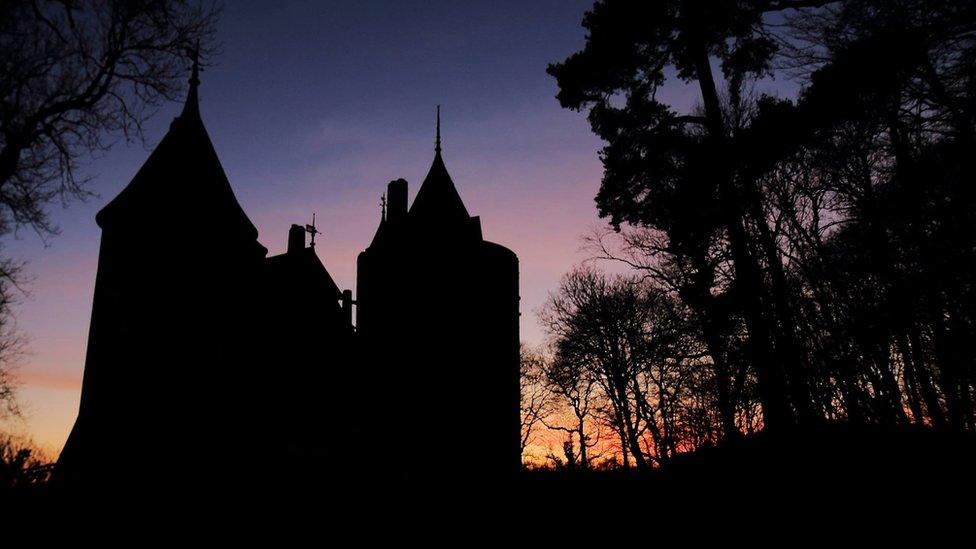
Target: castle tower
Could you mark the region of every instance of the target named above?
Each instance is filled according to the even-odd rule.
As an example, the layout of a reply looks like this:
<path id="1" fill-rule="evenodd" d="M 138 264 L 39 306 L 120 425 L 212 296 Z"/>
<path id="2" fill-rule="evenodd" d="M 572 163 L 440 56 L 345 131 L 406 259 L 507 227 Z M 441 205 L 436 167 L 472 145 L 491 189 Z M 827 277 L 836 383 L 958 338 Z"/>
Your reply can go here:
<path id="1" fill-rule="evenodd" d="M 133 179 L 95 218 L 102 231 L 79 415 L 57 465 L 57 478 L 95 483 L 130 477 L 127 483 L 188 477 L 207 470 L 206 462 L 227 461 L 238 433 L 235 426 L 246 422 L 242 382 L 250 377 L 257 359 L 255 343 L 259 339 L 254 292 L 267 250 L 257 242 L 257 231 L 238 203 L 202 121 L 198 103 L 198 64 L 195 60 L 185 107 Z"/>
<path id="2" fill-rule="evenodd" d="M 401 179 L 389 183 L 385 213 L 372 243 L 359 255 L 357 282 L 357 328 L 373 383 L 384 391 L 380 422 L 391 429 L 379 451 L 391 467 L 403 466 L 404 472 L 448 471 L 455 467 L 497 475 L 517 470 L 520 464 L 519 431 L 519 408 L 518 259 L 511 250 L 482 238 L 480 219 L 469 214 L 446 167 L 441 153 L 439 113 L 434 161 L 408 211 L 408 183 Z"/>

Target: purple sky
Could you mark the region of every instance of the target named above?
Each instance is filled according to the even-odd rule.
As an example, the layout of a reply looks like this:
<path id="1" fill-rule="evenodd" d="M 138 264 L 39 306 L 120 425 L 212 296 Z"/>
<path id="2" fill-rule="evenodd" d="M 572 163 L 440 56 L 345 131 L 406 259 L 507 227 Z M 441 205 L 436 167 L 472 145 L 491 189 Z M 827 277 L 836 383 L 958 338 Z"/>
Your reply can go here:
<path id="1" fill-rule="evenodd" d="M 534 313 L 564 273 L 583 259 L 578 237 L 600 223 L 592 201 L 600 182 L 599 143 L 582 115 L 558 107 L 555 83 L 545 72 L 547 63 L 561 60 L 584 45 L 580 19 L 592 0 L 552 0 L 463 2 L 449 1 L 264 2 L 236 1 L 227 3 L 219 25 L 223 51 L 201 76 L 201 110 L 208 130 L 238 198 L 272 254 L 283 252 L 289 224 L 307 222 L 315 211 L 322 235 L 317 241 L 318 253 L 341 287 L 355 289 L 355 258 L 371 238 L 379 217 L 379 200 L 387 182 L 400 176 L 409 180 L 411 201 L 432 160 L 435 105 L 442 104 L 443 157 L 471 214 L 481 216 L 485 237 L 514 249 L 521 261 L 522 339 L 535 344 L 544 340 Z M 93 215 L 125 186 L 150 153 L 140 144 L 120 143 L 87 165 L 95 198 L 51 211 L 63 232 L 46 243 L 28 230 L 6 241 L 6 253 L 28 261 L 29 293 L 17 308 L 18 327 L 30 337 L 29 354 L 19 366 L 26 420 L 20 427 L 51 452 L 60 450 L 77 412 L 99 241 Z M 145 129 L 150 148 L 157 143 L 181 106 L 173 103 L 160 111 Z M 689 106 L 699 99 L 682 86 L 664 90 L 673 104 Z M 206 238 L 221 239 L 219 228 Z"/>

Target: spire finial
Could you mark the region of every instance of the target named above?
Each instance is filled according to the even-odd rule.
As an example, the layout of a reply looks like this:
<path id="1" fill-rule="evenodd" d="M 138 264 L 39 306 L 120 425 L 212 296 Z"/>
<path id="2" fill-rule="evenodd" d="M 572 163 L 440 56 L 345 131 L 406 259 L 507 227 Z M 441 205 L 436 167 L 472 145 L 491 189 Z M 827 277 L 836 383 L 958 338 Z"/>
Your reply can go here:
<path id="1" fill-rule="evenodd" d="M 192 66 L 191 77 L 189 82 L 191 89 L 196 88 L 200 82 L 199 78 L 200 66 L 199 60 L 200 52 L 200 45 L 199 40 L 197 40 L 194 47 L 189 51 L 189 55 L 192 61 Z"/>
<path id="2" fill-rule="evenodd" d="M 440 105 L 437 105 L 436 114 L 436 132 L 435 153 L 439 154 L 441 151 L 440 121 Z"/>
<path id="3" fill-rule="evenodd" d="M 200 82 L 199 78 L 200 66 L 200 45 L 198 40 L 193 48 L 187 48 L 187 54 L 192 62 L 191 76 L 189 80 L 189 87 L 181 119 L 189 114 L 199 116 L 198 94 L 197 90 Z"/>

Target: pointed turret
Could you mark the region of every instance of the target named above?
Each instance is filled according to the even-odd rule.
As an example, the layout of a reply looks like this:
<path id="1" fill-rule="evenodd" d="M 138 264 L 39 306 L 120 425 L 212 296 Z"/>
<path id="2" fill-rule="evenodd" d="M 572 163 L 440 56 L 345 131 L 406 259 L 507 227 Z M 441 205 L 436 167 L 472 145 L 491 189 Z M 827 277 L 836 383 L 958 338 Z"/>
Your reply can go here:
<path id="1" fill-rule="evenodd" d="M 249 403 L 239 396 L 251 392 L 247 375 L 234 375 L 230 372 L 255 372 L 268 357 L 263 342 L 268 329 L 260 313 L 266 308 L 262 290 L 266 249 L 257 242 L 257 231 L 239 205 L 201 119 L 198 105 L 199 61 L 195 56 L 185 106 L 131 182 L 97 214 L 96 221 L 102 231 L 78 418 L 60 456 L 55 476 L 65 482 L 87 484 L 100 491 L 107 482 L 120 486 L 136 477 L 160 490 L 178 490 L 177 486 L 199 486 L 215 478 L 177 456 L 178 448 L 194 448 L 195 455 L 207 460 L 237 455 L 245 438 L 239 426 L 257 421 Z M 127 454 L 138 457 L 127 464 L 111 463 L 105 456 Z M 334 303 L 340 297 L 339 290 L 327 285 Z"/>
<path id="2" fill-rule="evenodd" d="M 470 217 L 453 181 L 450 176 L 443 161 L 441 151 L 440 118 L 440 108 L 438 105 L 437 112 L 435 155 L 432 165 L 419 190 L 410 209 L 410 219 L 422 222 L 466 220 Z"/>
<path id="3" fill-rule="evenodd" d="M 380 372 L 386 382 L 377 392 L 382 403 L 364 423 L 371 424 L 392 413 L 401 418 L 382 442 L 383 446 L 409 449 L 402 469 L 425 479 L 453 479 L 452 464 L 432 457 L 416 436 L 417 430 L 447 425 L 444 444 L 465 458 L 456 463 L 477 462 L 483 479 L 517 471 L 520 465 L 518 259 L 511 250 L 483 239 L 479 217 L 470 216 L 443 161 L 438 107 L 433 162 L 409 210 L 405 211 L 407 183 L 392 182 L 388 188 L 389 210 L 372 243 L 358 256 L 356 328 L 367 377 Z M 443 409 L 469 410 L 463 417 L 444 417 Z M 479 436 L 470 436 L 471 417 L 479 428 Z"/>
<path id="4" fill-rule="evenodd" d="M 200 69 L 198 59 L 195 55 L 185 104 L 179 116 L 174 119 L 167 133 L 128 185 L 96 215 L 96 221 L 102 229 L 148 227 L 173 233 L 182 233 L 200 230 L 203 226 L 220 228 L 221 240 L 224 246 L 249 249 L 254 255 L 264 256 L 267 250 L 257 242 L 258 232 L 239 204 L 223 169 L 200 115 L 198 94 Z"/>

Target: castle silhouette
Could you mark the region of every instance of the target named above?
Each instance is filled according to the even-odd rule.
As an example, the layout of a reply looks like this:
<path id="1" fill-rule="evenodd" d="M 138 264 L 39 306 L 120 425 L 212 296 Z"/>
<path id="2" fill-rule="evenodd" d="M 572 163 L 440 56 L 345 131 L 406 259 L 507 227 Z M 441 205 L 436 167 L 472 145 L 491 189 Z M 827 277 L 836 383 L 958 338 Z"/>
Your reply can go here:
<path id="1" fill-rule="evenodd" d="M 93 486 L 123 482 L 149 488 L 201 482 L 221 483 L 274 476 L 267 452 L 281 463 L 297 463 L 323 471 L 353 468 L 400 476 L 428 476 L 463 469 L 493 477 L 519 469 L 519 420 L 518 259 L 512 251 L 483 239 L 479 218 L 470 216 L 442 160 L 438 109 L 435 156 L 428 174 L 408 209 L 408 183 L 401 178 L 389 183 L 375 237 L 358 258 L 357 296 L 338 287 L 314 250 L 315 224 L 290 226 L 286 253 L 268 258 L 257 231 L 236 199 L 202 121 L 198 105 L 199 69 L 195 61 L 184 108 L 133 180 L 95 216 L 102 233 L 79 414 L 57 464 L 56 479 L 66 485 Z"/>

